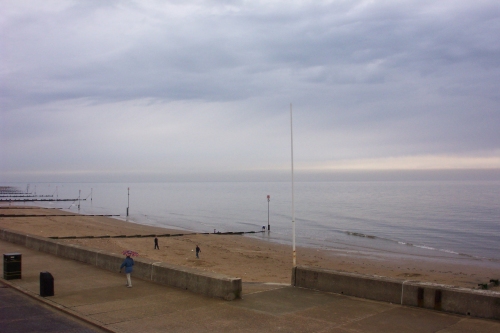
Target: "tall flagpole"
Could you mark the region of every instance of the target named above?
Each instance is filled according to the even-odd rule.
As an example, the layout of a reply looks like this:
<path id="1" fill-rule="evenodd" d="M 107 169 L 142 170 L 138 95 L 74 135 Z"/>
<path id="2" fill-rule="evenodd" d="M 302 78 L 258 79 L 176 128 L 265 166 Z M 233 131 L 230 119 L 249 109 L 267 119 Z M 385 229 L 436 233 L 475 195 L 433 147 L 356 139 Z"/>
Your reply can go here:
<path id="1" fill-rule="evenodd" d="M 297 267 L 296 266 L 296 257 L 295 236 L 295 224 L 294 203 L 294 176 L 293 155 L 293 132 L 292 111 L 292 105 L 290 102 L 290 115 L 291 137 L 291 165 L 292 187 L 292 235 L 293 262 L 293 268 Z"/>

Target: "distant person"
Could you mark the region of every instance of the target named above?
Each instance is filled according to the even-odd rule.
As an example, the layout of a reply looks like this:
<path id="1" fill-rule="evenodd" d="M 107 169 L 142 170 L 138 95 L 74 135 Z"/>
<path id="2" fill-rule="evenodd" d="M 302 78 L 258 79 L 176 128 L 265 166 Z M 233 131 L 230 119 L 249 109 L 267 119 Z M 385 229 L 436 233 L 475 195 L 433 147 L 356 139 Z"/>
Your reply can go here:
<path id="1" fill-rule="evenodd" d="M 199 254 L 201 251 L 200 247 L 197 245 L 196 246 L 196 258 L 200 259 L 199 258 Z"/>
<path id="2" fill-rule="evenodd" d="M 156 236 L 154 239 L 154 247 L 155 245 L 154 249 L 159 249 L 158 240 Z"/>
<path id="3" fill-rule="evenodd" d="M 266 230 L 265 226 L 262 226 L 262 231 L 265 231 Z"/>
<path id="4" fill-rule="evenodd" d="M 130 288 L 132 287 L 131 276 L 132 270 L 133 272 L 134 260 L 129 256 L 131 255 L 127 255 L 127 256 L 123 262 L 120 267 L 120 274 L 121 272 L 123 267 L 125 267 L 125 271 L 127 280 L 127 282 L 126 286 Z"/>

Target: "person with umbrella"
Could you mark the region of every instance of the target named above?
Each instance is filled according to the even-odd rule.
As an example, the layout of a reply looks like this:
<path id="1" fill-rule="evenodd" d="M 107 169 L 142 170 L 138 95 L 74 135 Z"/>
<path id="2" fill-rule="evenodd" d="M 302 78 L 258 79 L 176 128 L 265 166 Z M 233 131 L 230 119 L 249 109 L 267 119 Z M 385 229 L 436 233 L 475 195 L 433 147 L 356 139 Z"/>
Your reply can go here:
<path id="1" fill-rule="evenodd" d="M 127 251 L 123 251 L 123 254 L 127 256 L 126 257 L 120 267 L 120 272 L 119 270 L 120 274 L 122 270 L 125 266 L 125 271 L 127 279 L 127 283 L 126 286 L 130 288 L 132 287 L 131 276 L 132 270 L 133 272 L 134 260 L 130 257 L 139 255 L 137 254 L 139 253 L 129 250 L 125 250 Z"/>

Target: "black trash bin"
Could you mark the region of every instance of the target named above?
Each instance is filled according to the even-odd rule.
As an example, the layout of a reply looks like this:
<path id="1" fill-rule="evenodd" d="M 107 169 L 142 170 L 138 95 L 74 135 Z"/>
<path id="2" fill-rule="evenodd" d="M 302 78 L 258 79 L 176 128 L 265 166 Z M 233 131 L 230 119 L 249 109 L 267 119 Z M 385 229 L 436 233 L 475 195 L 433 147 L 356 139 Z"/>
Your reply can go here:
<path id="1" fill-rule="evenodd" d="M 50 296 L 54 296 L 54 279 L 51 273 L 47 272 L 40 272 L 40 296 L 45 297 Z"/>
<path id="2" fill-rule="evenodd" d="M 5 253 L 3 256 L 4 265 L 3 267 L 4 275 L 4 279 L 6 280 L 17 279 L 21 279 L 21 268 L 22 264 L 21 261 L 22 257 L 20 253 Z"/>

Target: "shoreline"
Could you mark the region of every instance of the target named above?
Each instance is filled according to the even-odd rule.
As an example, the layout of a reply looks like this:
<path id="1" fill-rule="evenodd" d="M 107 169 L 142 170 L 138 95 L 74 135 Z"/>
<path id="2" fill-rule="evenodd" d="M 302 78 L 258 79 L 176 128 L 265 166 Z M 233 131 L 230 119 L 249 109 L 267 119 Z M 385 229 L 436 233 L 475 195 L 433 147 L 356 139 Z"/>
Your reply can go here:
<path id="1" fill-rule="evenodd" d="M 117 253 L 129 248 L 139 252 L 141 257 L 242 278 L 246 282 L 291 283 L 292 255 L 291 246 L 260 239 L 256 236 L 211 234 L 186 233 L 186 235 L 177 237 L 159 237 L 160 250 L 155 250 L 153 238 L 126 238 L 66 239 L 62 241 Z M 429 258 L 402 256 L 395 253 L 391 255 L 351 250 L 316 248 L 297 246 L 297 264 L 300 265 L 356 273 L 390 277 L 400 279 L 443 284 L 468 288 L 476 288 L 479 283 L 488 283 L 490 279 L 500 279 L 500 267 L 487 267 L 481 262 L 472 263 L 470 259 L 463 263 L 458 260 L 447 258 Z M 73 216 L 0 217 L 0 227 L 24 232 L 34 235 L 47 237 L 121 235 L 144 235 L 174 233 L 179 233 L 179 229 L 170 229 L 140 224 L 109 217 L 79 215 L 72 212 Z M 28 207 L 2 207 L 2 214 L 46 214 L 46 208 Z M 194 250 L 197 244 L 201 249 L 200 259 L 196 259 Z M 51 215 L 63 215 L 68 213 L 61 210 L 51 210 Z M 493 290 L 500 290 L 497 286 Z"/>
<path id="2" fill-rule="evenodd" d="M 346 241 L 336 241 L 327 246 L 318 243 L 308 242 L 296 243 L 297 249 L 309 249 L 329 252 L 346 253 L 356 256 L 371 257 L 375 260 L 380 257 L 390 261 L 392 256 L 398 259 L 404 258 L 404 260 L 423 260 L 427 262 L 452 262 L 461 265 L 469 265 L 478 266 L 482 268 L 494 268 L 500 264 L 500 259 L 490 258 L 477 256 L 439 249 L 422 247 L 411 244 L 403 244 L 393 245 L 392 249 L 386 248 L 384 249 L 379 247 L 366 245 L 362 246 L 358 244 L 350 244 Z M 244 236 L 255 240 L 290 248 L 290 259 L 291 257 L 291 241 L 287 241 L 280 237 L 274 238 L 268 234 L 266 229 L 265 234 L 258 230 L 254 232 L 246 231 L 243 232 Z M 144 222 L 130 221 L 120 216 L 114 218 L 123 222 L 155 228 L 159 228 L 176 232 L 193 233 L 208 233 L 205 231 L 197 231 L 170 225 L 160 226 L 154 223 L 145 224 Z M 406 250 L 411 247 L 411 251 Z M 374 237 L 376 240 L 380 237 Z M 351 234 L 349 231 L 345 233 Z M 64 210 L 73 213 L 69 210 Z"/>

